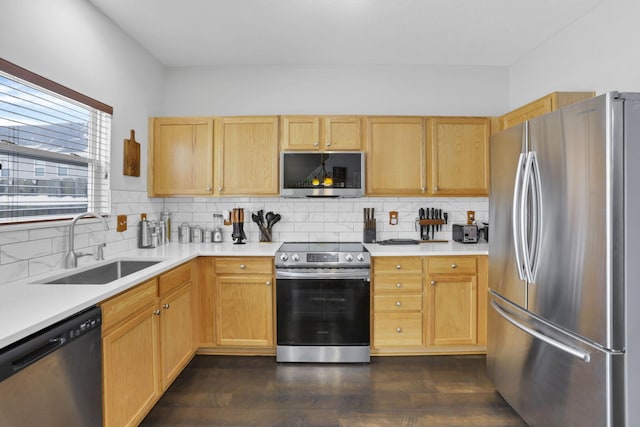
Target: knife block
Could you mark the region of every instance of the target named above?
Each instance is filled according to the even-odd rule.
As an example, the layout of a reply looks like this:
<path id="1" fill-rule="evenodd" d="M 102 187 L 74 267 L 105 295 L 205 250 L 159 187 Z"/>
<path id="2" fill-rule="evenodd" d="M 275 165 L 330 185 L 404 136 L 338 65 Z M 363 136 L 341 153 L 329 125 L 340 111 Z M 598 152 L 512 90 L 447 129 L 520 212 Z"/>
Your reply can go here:
<path id="1" fill-rule="evenodd" d="M 374 225 L 374 228 L 365 228 L 363 231 L 363 242 L 366 243 L 375 243 L 376 241 L 376 229 Z"/>

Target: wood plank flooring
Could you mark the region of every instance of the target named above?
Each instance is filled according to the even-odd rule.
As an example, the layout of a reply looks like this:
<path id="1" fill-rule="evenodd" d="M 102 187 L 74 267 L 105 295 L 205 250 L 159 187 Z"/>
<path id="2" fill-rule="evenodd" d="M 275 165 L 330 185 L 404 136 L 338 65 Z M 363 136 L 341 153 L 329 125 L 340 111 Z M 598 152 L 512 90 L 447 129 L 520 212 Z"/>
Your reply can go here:
<path id="1" fill-rule="evenodd" d="M 441 356 L 375 357 L 370 364 L 278 364 L 273 357 L 196 356 L 140 425 L 145 427 L 190 426 L 337 426 L 345 427 L 464 426 L 527 426 L 493 388 L 485 375 L 485 356 Z"/>

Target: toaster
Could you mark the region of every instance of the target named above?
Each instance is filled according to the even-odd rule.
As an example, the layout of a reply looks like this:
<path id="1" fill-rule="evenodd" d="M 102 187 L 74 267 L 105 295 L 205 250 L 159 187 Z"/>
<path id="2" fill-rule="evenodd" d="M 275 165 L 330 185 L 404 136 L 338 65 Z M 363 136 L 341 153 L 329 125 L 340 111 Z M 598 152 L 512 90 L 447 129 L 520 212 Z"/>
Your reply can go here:
<path id="1" fill-rule="evenodd" d="M 452 236 L 453 240 L 458 242 L 465 243 L 478 243 L 478 229 L 477 225 L 473 224 L 469 225 L 465 224 L 452 224 Z"/>

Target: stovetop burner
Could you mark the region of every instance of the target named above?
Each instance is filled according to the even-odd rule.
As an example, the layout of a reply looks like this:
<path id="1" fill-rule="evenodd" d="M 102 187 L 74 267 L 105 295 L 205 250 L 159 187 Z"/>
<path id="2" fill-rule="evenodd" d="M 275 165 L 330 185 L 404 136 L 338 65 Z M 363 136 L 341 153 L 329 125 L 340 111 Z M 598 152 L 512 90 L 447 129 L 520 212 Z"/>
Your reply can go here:
<path id="1" fill-rule="evenodd" d="M 284 242 L 277 252 L 365 252 L 367 251 L 363 244 L 358 242 Z"/>
<path id="2" fill-rule="evenodd" d="M 276 253 L 276 268 L 368 268 L 370 265 L 370 254 L 362 243 L 356 242 L 284 242 Z"/>

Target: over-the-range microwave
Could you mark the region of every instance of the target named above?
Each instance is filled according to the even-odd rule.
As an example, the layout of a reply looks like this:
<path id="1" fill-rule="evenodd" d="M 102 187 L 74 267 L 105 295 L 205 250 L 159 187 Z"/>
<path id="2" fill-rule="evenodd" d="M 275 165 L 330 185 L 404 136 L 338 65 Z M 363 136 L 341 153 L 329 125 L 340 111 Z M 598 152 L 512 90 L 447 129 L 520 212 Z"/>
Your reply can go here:
<path id="1" fill-rule="evenodd" d="M 281 152 L 280 167 L 280 196 L 285 197 L 362 197 L 365 192 L 364 152 Z"/>

